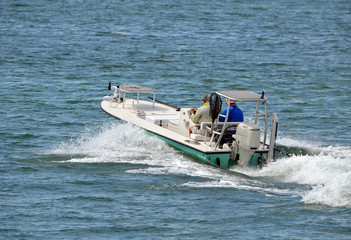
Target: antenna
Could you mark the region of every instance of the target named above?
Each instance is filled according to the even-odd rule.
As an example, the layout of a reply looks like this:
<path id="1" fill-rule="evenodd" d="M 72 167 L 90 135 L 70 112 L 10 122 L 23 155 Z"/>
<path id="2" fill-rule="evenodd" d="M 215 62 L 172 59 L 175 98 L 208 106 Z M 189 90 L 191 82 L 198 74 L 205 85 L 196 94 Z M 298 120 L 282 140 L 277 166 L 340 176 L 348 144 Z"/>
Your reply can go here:
<path id="1" fill-rule="evenodd" d="M 211 74 L 210 79 L 211 77 L 210 82 L 211 80 L 210 85 L 210 91 L 212 94 L 213 80 L 213 76 L 214 62 L 214 53 L 212 50 L 212 63 Z"/>

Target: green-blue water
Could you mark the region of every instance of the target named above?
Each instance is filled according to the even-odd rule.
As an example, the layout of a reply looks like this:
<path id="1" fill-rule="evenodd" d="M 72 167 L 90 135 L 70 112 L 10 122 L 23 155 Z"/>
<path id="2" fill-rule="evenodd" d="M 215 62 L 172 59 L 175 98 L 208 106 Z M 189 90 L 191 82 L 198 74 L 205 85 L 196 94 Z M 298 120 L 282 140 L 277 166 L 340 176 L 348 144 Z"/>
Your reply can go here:
<path id="1" fill-rule="evenodd" d="M 116 1 L 72 0 L 62 1 L 15 1 L 0 1 L 0 131 L 1 135 L 0 176 L 0 239 L 326 239 L 351 239 L 351 56 L 351 1 L 190 1 Z M 290 159 L 281 154 L 277 161 L 262 169 L 247 169 L 236 167 L 226 171 L 200 164 L 156 138 L 151 137 L 141 130 L 113 119 L 100 110 L 101 97 L 110 94 L 106 87 L 109 80 L 114 84 L 137 84 L 155 88 L 159 99 L 177 106 L 200 106 L 202 93 L 218 90 L 250 90 L 258 93 L 265 88 L 270 113 L 277 112 L 279 119 L 278 147 L 294 155 Z M 241 105 L 247 121 L 253 116 L 246 105 Z"/>

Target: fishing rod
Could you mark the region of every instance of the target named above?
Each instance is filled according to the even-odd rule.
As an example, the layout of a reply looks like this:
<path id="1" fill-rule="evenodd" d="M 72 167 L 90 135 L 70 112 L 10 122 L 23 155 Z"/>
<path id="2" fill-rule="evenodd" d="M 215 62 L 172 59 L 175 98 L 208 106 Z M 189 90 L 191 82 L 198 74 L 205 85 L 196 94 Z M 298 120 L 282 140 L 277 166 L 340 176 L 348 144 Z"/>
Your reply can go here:
<path id="1" fill-rule="evenodd" d="M 177 107 L 172 105 L 159 100 L 155 99 L 156 102 L 163 104 L 176 109 L 176 111 L 180 111 L 181 108 Z M 153 100 L 155 98 L 153 98 L 149 96 L 148 97 L 148 98 Z"/>

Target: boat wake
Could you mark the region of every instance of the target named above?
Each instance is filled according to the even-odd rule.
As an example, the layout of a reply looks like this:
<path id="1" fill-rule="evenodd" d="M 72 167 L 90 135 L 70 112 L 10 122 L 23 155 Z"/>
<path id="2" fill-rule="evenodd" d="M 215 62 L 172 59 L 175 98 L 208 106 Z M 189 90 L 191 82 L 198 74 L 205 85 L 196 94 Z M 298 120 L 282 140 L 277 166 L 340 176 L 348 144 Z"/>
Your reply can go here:
<path id="1" fill-rule="evenodd" d="M 294 155 L 288 158 L 281 158 L 258 171 L 250 169 L 242 169 L 241 172 L 253 176 L 277 182 L 294 183 L 306 185 L 311 187 L 301 195 L 302 201 L 308 204 L 318 204 L 327 205 L 333 207 L 344 207 L 351 208 L 351 147 L 339 146 L 324 146 L 317 143 L 313 143 L 305 141 L 299 141 L 286 138 L 278 141 L 278 143 L 292 149 L 300 148 L 302 152 L 306 152 L 309 154 L 301 155 Z"/>
<path id="2" fill-rule="evenodd" d="M 151 137 L 144 131 L 132 125 L 113 122 L 106 124 L 98 129 L 92 131 L 88 130 L 78 139 L 61 145 L 52 150 L 47 154 L 63 156 L 61 163 L 124 163 L 144 166 L 127 170 L 127 173 L 142 174 L 152 174 L 183 175 L 195 177 L 201 177 L 202 181 L 190 181 L 182 184 L 183 187 L 208 188 L 233 188 L 262 193 L 268 195 L 297 197 L 307 204 L 319 204 L 334 207 L 344 207 L 351 208 L 351 147 L 337 146 L 325 146 L 305 141 L 300 141 L 288 138 L 278 139 L 279 147 L 283 147 L 292 157 L 281 156 L 278 160 L 260 169 L 252 168 L 242 168 L 235 166 L 228 171 L 216 168 L 195 162 L 181 152 L 171 147 L 161 140 L 155 137 Z"/>

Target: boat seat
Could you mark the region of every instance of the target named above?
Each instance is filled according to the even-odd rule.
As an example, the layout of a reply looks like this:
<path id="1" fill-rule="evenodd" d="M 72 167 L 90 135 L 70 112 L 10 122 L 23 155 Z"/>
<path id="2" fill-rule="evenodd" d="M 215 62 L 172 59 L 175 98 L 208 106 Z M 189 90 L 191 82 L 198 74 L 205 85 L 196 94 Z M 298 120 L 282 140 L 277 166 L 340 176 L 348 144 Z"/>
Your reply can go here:
<path id="1" fill-rule="evenodd" d="M 178 120 L 179 118 L 179 116 L 175 114 L 155 114 L 151 115 L 146 115 L 144 119 L 155 124 L 161 126 L 167 127 L 169 121 L 172 120 Z"/>
<path id="2" fill-rule="evenodd" d="M 169 123 L 177 126 L 179 122 L 179 120 L 169 120 L 168 124 Z"/>
<path id="3" fill-rule="evenodd" d="M 195 133 L 190 134 L 190 138 L 197 141 L 210 141 L 211 139 L 211 133 L 210 135 L 211 126 L 212 122 L 202 122 L 199 129 L 204 130 L 205 133 L 207 130 L 207 137 L 203 134 L 193 134 Z M 230 127 L 228 126 L 234 127 L 238 127 L 236 126 L 240 123 L 238 122 L 227 122 L 226 127 Z M 214 124 L 218 130 L 218 128 L 220 129 L 222 128 L 224 123 L 222 122 L 218 122 Z M 219 131 L 218 134 L 220 133 Z"/>
<path id="4" fill-rule="evenodd" d="M 191 133 L 193 134 L 190 134 L 190 138 L 197 141 L 206 141 L 204 140 L 208 141 L 210 140 L 210 136 L 205 137 L 207 136 L 199 134 L 197 134 Z"/>
<path id="5" fill-rule="evenodd" d="M 212 122 L 202 122 L 200 126 L 200 129 L 203 130 L 210 130 L 211 128 L 211 126 Z M 233 127 L 237 127 L 240 122 L 227 122 L 226 127 L 230 127 L 229 126 Z M 225 122 L 216 122 L 218 123 L 214 123 L 214 124 L 216 127 L 221 129 L 223 127 L 224 123 Z"/>

